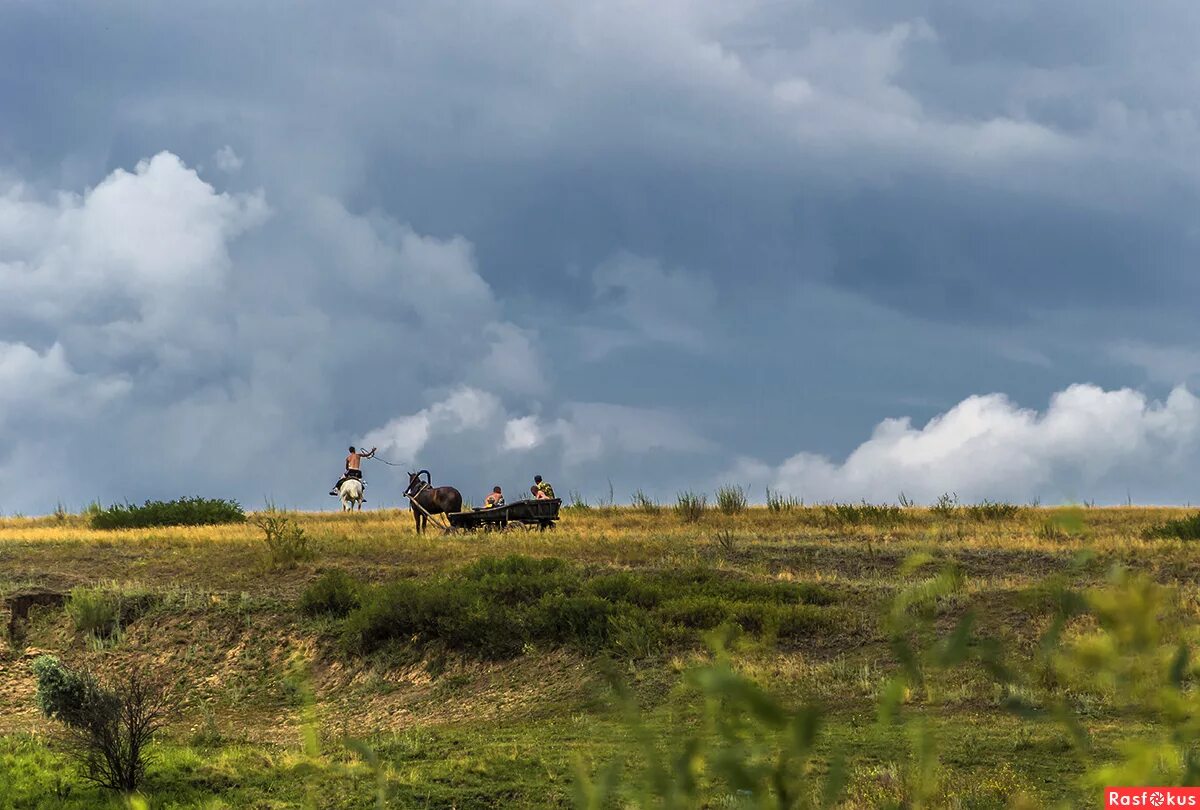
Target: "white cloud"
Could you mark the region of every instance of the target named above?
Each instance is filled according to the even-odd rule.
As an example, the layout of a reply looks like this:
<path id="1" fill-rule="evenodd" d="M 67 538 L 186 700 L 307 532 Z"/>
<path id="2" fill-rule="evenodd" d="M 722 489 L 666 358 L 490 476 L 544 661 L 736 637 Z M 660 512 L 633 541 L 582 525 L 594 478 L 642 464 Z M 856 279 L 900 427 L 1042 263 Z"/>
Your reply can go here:
<path id="1" fill-rule="evenodd" d="M 430 440 L 437 436 L 450 436 L 484 428 L 499 418 L 503 413 L 500 401 L 490 393 L 470 387 L 462 387 L 438 402 L 413 414 L 395 418 L 383 426 L 367 433 L 362 442 L 364 447 L 378 447 L 380 454 L 397 464 L 413 463 Z"/>
<path id="2" fill-rule="evenodd" d="M 972 396 L 917 429 L 908 418 L 883 420 L 869 438 L 840 463 L 816 454 L 798 453 L 774 468 L 754 459 L 741 459 L 731 474 L 815 501 L 834 499 L 892 500 L 902 491 L 919 500 L 930 501 L 943 492 L 956 492 L 964 499 L 999 498 L 1021 500 L 1037 496 L 1065 499 L 1087 496 L 1087 488 L 1128 483 L 1149 486 L 1181 462 L 1200 437 L 1200 400 L 1183 387 L 1175 388 L 1164 402 L 1152 401 L 1137 391 L 1126 389 L 1107 391 L 1092 385 L 1074 385 L 1054 395 L 1044 413 L 1019 408 L 1003 395 Z"/>
<path id="3" fill-rule="evenodd" d="M 237 155 L 231 146 L 225 145 L 220 148 L 214 155 L 214 160 L 218 169 L 226 173 L 233 174 L 238 172 L 244 164 L 243 159 Z"/>
<path id="4" fill-rule="evenodd" d="M 514 451 L 531 450 L 554 441 L 561 449 L 562 463 L 569 466 L 592 462 L 607 456 L 638 455 L 660 452 L 687 453 L 705 452 L 713 449 L 713 444 L 690 428 L 679 414 L 669 410 L 637 407 L 595 402 L 575 402 L 566 404 L 564 416 L 546 422 L 533 415 L 509 419 L 505 426 L 505 449 Z"/>
<path id="5" fill-rule="evenodd" d="M 0 198 L 0 237 L 6 244 L 0 259 L 0 315 L 61 330 L 80 354 L 101 355 L 111 359 L 151 352 L 167 363 L 183 364 L 192 350 L 219 340 L 220 296 L 226 287 L 231 266 L 227 244 L 240 233 L 261 223 L 268 212 L 262 195 L 220 195 L 174 155 L 164 152 L 138 163 L 133 173 L 118 169 L 84 195 L 60 194 L 52 203 L 33 199 L 22 185 L 12 185 Z"/>

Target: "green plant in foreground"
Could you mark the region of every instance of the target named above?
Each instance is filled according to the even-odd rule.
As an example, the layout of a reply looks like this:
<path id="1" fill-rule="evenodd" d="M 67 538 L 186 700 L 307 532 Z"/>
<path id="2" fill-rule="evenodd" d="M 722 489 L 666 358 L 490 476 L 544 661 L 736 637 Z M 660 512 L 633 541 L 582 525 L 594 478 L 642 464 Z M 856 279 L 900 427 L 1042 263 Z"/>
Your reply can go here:
<path id="1" fill-rule="evenodd" d="M 148 747 L 155 736 L 177 712 L 178 704 L 173 692 L 165 684 L 137 668 L 129 669 L 112 683 L 102 683 L 86 669 L 71 669 L 52 656 L 41 656 L 34 661 L 33 669 L 38 685 L 36 701 L 44 716 L 61 723 L 61 742 L 68 755 L 78 763 L 84 778 L 106 788 L 127 793 L 136 790 L 144 778 L 148 762 Z"/>
<path id="2" fill-rule="evenodd" d="M 881 625 L 898 666 L 878 695 L 879 727 L 899 730 L 907 745 L 889 750 L 887 768 L 896 779 L 870 796 L 846 794 L 855 781 L 856 765 L 819 741 L 823 707 L 811 703 L 790 707 L 735 670 L 718 637 L 712 662 L 689 671 L 684 677 L 703 712 L 701 725 L 660 739 L 647 730 L 630 694 L 620 682 L 613 683 L 634 738 L 623 758 L 593 774 L 577 761 L 576 807 L 597 808 L 619 804 L 636 807 L 735 806 L 781 808 L 828 807 L 840 805 L 912 808 L 956 806 L 970 787 L 950 781 L 940 760 L 938 738 L 920 705 L 936 702 L 938 684 L 951 683 L 971 671 L 983 671 L 995 685 L 1005 707 L 1019 717 L 1057 719 L 1071 742 L 1093 762 L 1081 777 L 1081 788 L 1091 794 L 1108 785 L 1193 785 L 1200 781 L 1200 691 L 1195 688 L 1196 671 L 1175 591 L 1117 567 L 1104 587 L 1073 591 L 1066 576 L 1045 583 L 1040 592 L 1051 608 L 1051 620 L 1031 660 L 1006 657 L 998 641 L 977 633 L 973 609 L 963 610 L 947 632 L 936 633 L 938 618 L 967 594 L 965 577 L 952 563 L 927 576 L 918 575 L 934 561 L 927 555 L 914 555 L 901 567 L 900 576 L 911 583 L 896 593 Z M 1131 737 L 1099 763 L 1079 714 L 1088 705 L 1109 705 L 1122 716 L 1153 721 L 1150 732 Z M 1008 779 L 966 806 L 1030 806 L 1018 773 Z"/>

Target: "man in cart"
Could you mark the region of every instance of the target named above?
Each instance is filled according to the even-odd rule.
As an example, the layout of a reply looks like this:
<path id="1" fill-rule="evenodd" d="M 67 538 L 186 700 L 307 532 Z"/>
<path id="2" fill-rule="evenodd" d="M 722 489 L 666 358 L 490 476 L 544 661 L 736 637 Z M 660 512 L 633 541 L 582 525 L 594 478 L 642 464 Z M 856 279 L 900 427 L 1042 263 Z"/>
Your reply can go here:
<path id="1" fill-rule="evenodd" d="M 548 482 L 544 481 L 540 475 L 534 475 L 534 488 L 538 491 L 534 493 L 536 497 L 542 497 L 548 499 L 552 499 L 556 498 L 553 488 Z M 543 493 L 539 496 L 537 494 L 537 492 Z"/>

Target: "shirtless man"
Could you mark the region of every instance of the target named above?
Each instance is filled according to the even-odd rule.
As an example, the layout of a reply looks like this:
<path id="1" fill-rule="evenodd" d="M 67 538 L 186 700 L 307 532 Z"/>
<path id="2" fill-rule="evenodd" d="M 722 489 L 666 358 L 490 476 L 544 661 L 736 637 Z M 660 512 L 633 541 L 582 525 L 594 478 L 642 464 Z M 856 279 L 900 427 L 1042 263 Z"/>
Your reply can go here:
<path id="1" fill-rule="evenodd" d="M 374 457 L 377 448 L 372 448 L 368 453 L 359 453 L 354 446 L 350 446 L 348 455 L 345 460 L 345 472 L 329 493 L 336 496 L 341 485 L 346 479 L 353 478 L 362 481 L 361 463 L 361 459 Z"/>
<path id="2" fill-rule="evenodd" d="M 497 485 L 493 489 L 493 490 L 485 499 L 484 504 L 485 508 L 492 508 L 505 505 L 504 497 L 502 493 L 501 487 Z"/>

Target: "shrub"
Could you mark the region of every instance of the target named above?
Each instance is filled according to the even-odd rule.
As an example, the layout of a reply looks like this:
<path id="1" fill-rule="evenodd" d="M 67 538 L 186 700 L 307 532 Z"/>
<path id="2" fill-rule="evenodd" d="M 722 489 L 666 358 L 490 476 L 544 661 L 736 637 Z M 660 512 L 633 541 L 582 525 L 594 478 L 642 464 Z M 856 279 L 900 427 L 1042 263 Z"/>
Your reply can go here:
<path id="1" fill-rule="evenodd" d="M 666 571 L 649 574 L 609 573 L 587 579 L 580 570 L 561 560 L 515 556 L 486 558 L 433 581 L 401 581 L 360 593 L 360 606 L 347 613 L 342 630 L 343 647 L 351 653 L 369 653 L 394 642 L 436 645 L 483 659 L 501 659 L 517 656 L 531 644 L 568 645 L 590 654 L 605 650 L 625 658 L 644 657 L 668 642 L 696 642 L 698 632 L 729 622 L 749 632 L 783 636 L 807 634 L 822 615 L 818 606 L 835 601 L 822 587 L 786 582 L 762 582 L 740 579 L 702 568 Z"/>
<path id="2" fill-rule="evenodd" d="M 616 613 L 614 603 L 593 595 L 581 595 L 569 596 L 557 594 L 542 599 L 534 613 L 533 636 L 556 643 L 572 644 L 588 652 L 597 652 L 606 646 L 609 636 L 610 620 Z"/>
<path id="3" fill-rule="evenodd" d="M 1167 521 L 1147 530 L 1145 536 L 1152 539 L 1176 539 L 1188 541 L 1200 539 L 1200 512 L 1186 517 Z"/>
<path id="4" fill-rule="evenodd" d="M 766 501 L 769 511 L 776 513 L 790 512 L 797 509 L 803 508 L 803 501 L 791 496 L 785 496 L 778 492 L 774 492 L 768 487 L 766 490 Z"/>
<path id="5" fill-rule="evenodd" d="M 312 559 L 314 555 L 309 540 L 302 527 L 298 526 L 287 514 L 270 507 L 265 511 L 256 515 L 252 522 L 263 531 L 269 560 L 272 565 L 278 567 L 293 567 L 299 562 Z"/>
<path id="6" fill-rule="evenodd" d="M 246 517 L 237 501 L 194 497 L 165 502 L 147 500 L 141 507 L 131 504 L 115 505 L 105 510 L 93 513 L 91 519 L 92 527 L 98 529 L 113 529 L 184 525 L 208 525 L 243 522 Z"/>
<path id="7" fill-rule="evenodd" d="M 344 616 L 361 605 L 360 585 L 343 571 L 338 568 L 327 572 L 305 588 L 300 601 L 300 609 L 307 616 L 327 615 L 339 617 Z"/>
<path id="8" fill-rule="evenodd" d="M 107 639 L 116 634 L 121 625 L 121 605 L 119 593 L 100 588 L 76 587 L 71 592 L 65 608 L 77 631 L 87 634 L 99 639 Z"/>
<path id="9" fill-rule="evenodd" d="M 746 493 L 742 486 L 738 485 L 720 487 L 716 492 L 716 505 L 723 514 L 732 515 L 740 513 L 747 508 L 748 502 Z"/>
<path id="10" fill-rule="evenodd" d="M 102 684 L 88 670 L 72 670 L 52 656 L 40 656 L 32 665 L 38 683 L 36 701 L 43 715 L 62 724 L 62 739 L 68 755 L 77 761 L 85 778 L 106 788 L 127 792 L 135 791 L 142 781 L 147 767 L 147 746 L 177 711 L 178 704 L 173 692 L 160 681 L 147 677 L 144 671 L 132 666 L 116 683 Z"/>
<path id="11" fill-rule="evenodd" d="M 847 503 L 828 504 L 822 507 L 826 522 L 832 525 L 870 525 L 886 527 L 898 524 L 904 520 L 904 511 L 898 506 L 886 504 L 876 505 L 864 501 L 859 504 Z"/>
<path id="12" fill-rule="evenodd" d="M 644 578 L 627 573 L 601 575 L 587 582 L 587 590 L 606 600 L 616 603 L 621 602 L 647 609 L 657 606 L 663 599 L 663 589 L 655 583 L 649 582 Z"/>
<path id="13" fill-rule="evenodd" d="M 148 593 L 127 593 L 114 586 L 100 586 L 90 587 L 80 586 L 73 589 L 64 607 L 77 631 L 85 633 L 99 640 L 107 640 L 117 635 L 122 628 L 130 624 L 151 608 L 158 599 L 156 595 Z"/>
<path id="14" fill-rule="evenodd" d="M 707 495 L 697 494 L 689 491 L 678 494 L 675 509 L 676 514 L 684 523 L 696 523 L 703 517 L 707 507 Z"/>
<path id="15" fill-rule="evenodd" d="M 632 505 L 636 510 L 650 514 L 656 514 L 661 510 L 661 506 L 652 498 L 646 494 L 639 488 L 632 497 Z"/>
<path id="16" fill-rule="evenodd" d="M 993 502 L 986 499 L 977 504 L 966 506 L 964 510 L 969 518 L 979 521 L 991 521 L 1009 519 L 1015 517 L 1020 511 L 1020 506 L 1012 503 L 1000 502 Z"/>
<path id="17" fill-rule="evenodd" d="M 956 493 L 943 493 L 929 509 L 935 516 L 945 518 L 953 517 L 960 509 L 958 498 Z"/>
<path id="18" fill-rule="evenodd" d="M 591 508 L 587 501 L 583 497 L 579 491 L 575 490 L 571 490 L 568 495 L 568 501 L 567 508 L 582 510 L 587 510 Z"/>

